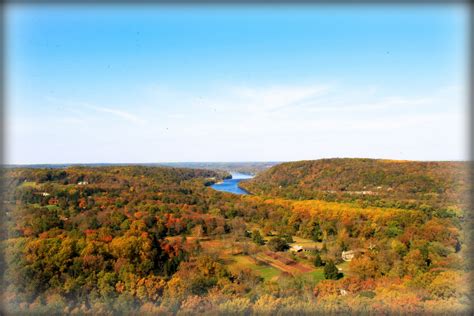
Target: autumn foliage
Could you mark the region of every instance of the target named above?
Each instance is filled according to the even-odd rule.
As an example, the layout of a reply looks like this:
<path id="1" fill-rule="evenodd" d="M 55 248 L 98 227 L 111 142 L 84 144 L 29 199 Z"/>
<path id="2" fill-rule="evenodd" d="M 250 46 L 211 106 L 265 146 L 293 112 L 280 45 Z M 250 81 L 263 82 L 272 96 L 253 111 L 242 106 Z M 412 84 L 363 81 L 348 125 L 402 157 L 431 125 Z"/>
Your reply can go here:
<path id="1" fill-rule="evenodd" d="M 458 179 L 462 174 L 462 163 L 421 163 L 361 160 L 337 160 L 278 165 L 245 184 L 255 195 L 240 196 L 214 191 L 207 185 L 229 176 L 226 172 L 209 170 L 128 166 L 118 167 L 73 167 L 61 169 L 41 169 L 13 168 L 5 171 L 4 180 L 7 189 L 4 195 L 5 225 L 0 242 L 3 253 L 5 289 L 2 294 L 6 312 L 20 314 L 32 312 L 47 313 L 115 314 L 120 313 L 153 314 L 245 314 L 384 313 L 388 310 L 398 313 L 432 313 L 438 309 L 454 314 L 468 311 L 469 305 L 468 266 L 465 206 L 461 193 L 466 183 Z M 296 256 L 292 259 L 283 256 L 292 237 L 312 240 L 318 247 L 306 253 L 313 268 L 316 256 L 321 274 L 326 265 L 330 277 L 321 281 L 285 273 L 266 281 L 252 269 L 232 270 L 220 254 L 223 242 L 236 242 L 235 253 L 251 254 L 261 251 L 295 264 L 302 258 Z M 352 193 L 361 190 L 373 191 L 382 186 L 385 193 L 371 197 Z M 351 262 L 344 262 L 340 254 L 349 249 L 355 254 Z M 207 250 L 201 243 L 208 242 Z"/>

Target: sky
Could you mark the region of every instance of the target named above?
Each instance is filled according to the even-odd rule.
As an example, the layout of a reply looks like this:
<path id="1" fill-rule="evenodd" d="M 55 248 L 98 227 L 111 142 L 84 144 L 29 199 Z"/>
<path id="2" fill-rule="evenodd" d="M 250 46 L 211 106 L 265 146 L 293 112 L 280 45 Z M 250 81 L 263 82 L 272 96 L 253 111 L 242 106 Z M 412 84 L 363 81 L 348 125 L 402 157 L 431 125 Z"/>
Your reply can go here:
<path id="1" fill-rule="evenodd" d="M 234 6 L 153 6 L 111 5 L 107 6 L 9 5 L 7 9 L 5 48 L 6 77 L 5 140 L 5 162 L 11 164 L 50 163 L 121 163 L 213 161 L 288 161 L 340 157 L 358 157 L 417 160 L 468 160 L 468 12 L 463 5 L 439 6 L 362 5 Z"/>

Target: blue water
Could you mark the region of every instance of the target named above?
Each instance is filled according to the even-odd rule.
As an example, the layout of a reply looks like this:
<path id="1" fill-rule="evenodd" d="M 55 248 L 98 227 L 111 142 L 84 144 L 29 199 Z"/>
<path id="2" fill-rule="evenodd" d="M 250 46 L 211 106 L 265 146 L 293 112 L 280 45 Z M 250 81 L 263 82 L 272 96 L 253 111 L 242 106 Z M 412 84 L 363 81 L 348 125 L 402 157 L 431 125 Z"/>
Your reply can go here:
<path id="1" fill-rule="evenodd" d="M 232 177 L 232 179 L 227 179 L 222 182 L 223 183 L 218 183 L 211 185 L 212 188 L 219 191 L 229 192 L 231 193 L 245 195 L 245 194 L 249 194 L 248 192 L 238 187 L 238 183 L 243 180 L 252 178 L 254 176 L 238 173 L 231 173 Z"/>

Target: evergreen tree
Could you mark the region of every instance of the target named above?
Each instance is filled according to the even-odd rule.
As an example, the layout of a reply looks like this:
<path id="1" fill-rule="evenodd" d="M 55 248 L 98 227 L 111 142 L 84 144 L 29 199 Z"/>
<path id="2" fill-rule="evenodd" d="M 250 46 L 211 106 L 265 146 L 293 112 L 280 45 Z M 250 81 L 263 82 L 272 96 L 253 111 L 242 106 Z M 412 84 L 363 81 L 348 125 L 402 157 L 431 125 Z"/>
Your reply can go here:
<path id="1" fill-rule="evenodd" d="M 254 230 L 252 234 L 252 238 L 253 242 L 254 242 L 259 245 L 263 245 L 264 244 L 264 240 L 259 231 L 258 230 Z"/>
<path id="2" fill-rule="evenodd" d="M 337 280 L 339 277 L 339 273 L 338 269 L 332 260 L 329 260 L 325 266 L 324 269 L 324 275 L 326 279 L 328 279 Z"/>
<path id="3" fill-rule="evenodd" d="M 313 262 L 315 267 L 319 267 L 324 266 L 324 263 L 321 258 L 319 253 L 317 253 L 315 257 L 314 262 Z"/>
<path id="4" fill-rule="evenodd" d="M 312 240 L 316 242 L 321 242 L 323 234 L 319 224 L 317 223 L 316 223 L 313 228 L 312 235 Z"/>
<path id="5" fill-rule="evenodd" d="M 291 235 L 282 235 L 281 238 L 282 238 L 288 243 L 293 243 L 294 241 Z"/>
<path id="6" fill-rule="evenodd" d="M 289 247 L 287 243 L 284 239 L 277 237 L 275 237 L 270 240 L 267 245 L 268 245 L 269 249 L 273 251 L 284 251 L 288 249 Z"/>

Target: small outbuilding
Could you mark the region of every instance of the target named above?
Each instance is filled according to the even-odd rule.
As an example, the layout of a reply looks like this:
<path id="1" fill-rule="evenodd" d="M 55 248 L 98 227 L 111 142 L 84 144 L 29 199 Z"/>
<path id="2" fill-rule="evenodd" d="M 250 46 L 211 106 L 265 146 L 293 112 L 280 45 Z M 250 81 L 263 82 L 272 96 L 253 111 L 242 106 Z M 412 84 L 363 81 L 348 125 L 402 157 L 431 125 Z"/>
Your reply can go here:
<path id="1" fill-rule="evenodd" d="M 344 261 L 349 262 L 354 258 L 355 254 L 356 253 L 352 250 L 347 250 L 349 251 L 342 251 L 342 255 L 341 256 Z"/>
<path id="2" fill-rule="evenodd" d="M 299 245 L 292 245 L 290 249 L 290 251 L 295 252 L 299 252 L 303 251 L 303 247 Z"/>

